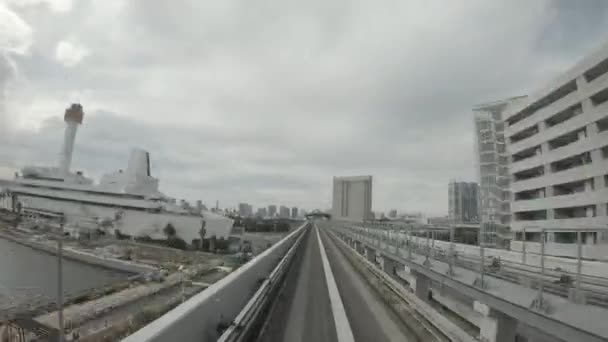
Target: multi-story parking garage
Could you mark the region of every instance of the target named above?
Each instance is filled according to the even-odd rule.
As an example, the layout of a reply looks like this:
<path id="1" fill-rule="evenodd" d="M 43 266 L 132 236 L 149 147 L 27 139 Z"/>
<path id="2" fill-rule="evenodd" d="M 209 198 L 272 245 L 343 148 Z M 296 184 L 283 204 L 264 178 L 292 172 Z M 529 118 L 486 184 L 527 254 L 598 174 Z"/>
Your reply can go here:
<path id="1" fill-rule="evenodd" d="M 511 210 L 513 214 L 511 228 L 517 241 L 510 243 L 513 250 L 539 251 L 541 239 L 546 242 L 546 253 L 555 255 L 576 256 L 578 238 L 584 245 L 582 251 L 584 257 L 602 259 L 608 257 L 608 186 L 608 44 L 600 50 L 586 58 L 542 89 L 528 97 L 526 105 L 521 109 L 505 113 L 505 136 L 510 163 L 509 172 L 512 180 Z"/>

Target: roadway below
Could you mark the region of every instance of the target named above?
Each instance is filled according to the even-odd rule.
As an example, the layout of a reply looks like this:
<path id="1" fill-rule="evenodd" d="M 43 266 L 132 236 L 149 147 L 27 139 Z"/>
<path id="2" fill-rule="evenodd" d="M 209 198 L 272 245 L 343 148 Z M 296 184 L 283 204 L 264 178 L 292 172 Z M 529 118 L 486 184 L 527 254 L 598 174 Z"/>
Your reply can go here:
<path id="1" fill-rule="evenodd" d="M 368 284 L 366 280 L 354 268 L 323 230 L 314 227 L 307 232 L 288 272 L 283 289 L 267 319 L 266 326 L 258 340 L 268 342 L 288 341 L 299 342 L 309 341 L 348 342 L 354 341 L 359 342 L 376 341 L 380 342 L 405 341 L 416 341 L 413 335 L 390 308 L 385 305 L 382 299 Z M 325 253 L 321 252 L 322 245 Z"/>

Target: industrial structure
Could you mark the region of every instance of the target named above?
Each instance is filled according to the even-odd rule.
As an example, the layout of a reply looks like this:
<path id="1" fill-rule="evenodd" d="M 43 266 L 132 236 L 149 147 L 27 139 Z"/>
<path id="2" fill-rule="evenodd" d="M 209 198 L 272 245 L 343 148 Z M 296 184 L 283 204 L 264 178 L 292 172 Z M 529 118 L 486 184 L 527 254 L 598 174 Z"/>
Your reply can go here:
<path id="1" fill-rule="evenodd" d="M 516 234 L 517 241 L 510 244 L 513 250 L 539 251 L 541 241 L 546 243 L 546 252 L 554 255 L 577 256 L 577 240 L 582 239 L 585 245 L 582 252 L 585 257 L 604 260 L 608 254 L 608 186 L 608 44 L 598 51 L 587 57 L 528 98 L 526 104 L 522 109 L 510 110 L 505 113 L 505 133 L 508 155 L 512 162 L 510 166 L 510 176 L 513 180 L 511 209 L 513 213 L 511 228 Z"/>
<path id="2" fill-rule="evenodd" d="M 510 230 L 511 213 L 510 208 L 510 178 L 508 170 L 509 160 L 506 150 L 504 132 L 505 126 L 503 118 L 505 111 L 511 108 L 520 108 L 526 96 L 520 96 L 478 105 L 473 108 L 475 126 L 477 150 L 476 157 L 478 166 L 479 204 L 481 226 L 480 227 L 480 242 L 488 246 L 507 248 L 512 237 Z"/>
<path id="3" fill-rule="evenodd" d="M 352 177 L 334 177 L 333 182 L 332 217 L 343 220 L 354 221 L 362 221 L 374 219 L 372 212 L 372 176 L 356 176 Z"/>
<path id="4" fill-rule="evenodd" d="M 24 217 L 58 220 L 65 224 L 65 231 L 76 237 L 102 231 L 109 235 L 118 232 L 124 235 L 136 237 L 146 236 L 155 239 L 166 239 L 163 229 L 170 224 L 175 228 L 176 235 L 188 243 L 200 238 L 200 231 L 204 220 L 207 236 L 228 237 L 232 228 L 232 220 L 202 209 L 202 203 L 193 208 L 183 200 L 179 206 L 175 199 L 167 196 L 159 191 L 159 181 L 151 175 L 150 154 L 142 149 L 133 149 L 130 154 L 127 168 L 103 175 L 98 184 L 94 184 L 93 180 L 84 176 L 83 172 L 71 172 L 71 165 L 77 128 L 83 121 L 84 113 L 80 104 L 74 104 L 65 111 L 66 128 L 57 167 L 25 166 L 16 176 L 14 180 L 3 181 L 2 205 L 7 209 L 18 213 Z"/>
<path id="5" fill-rule="evenodd" d="M 448 192 L 448 209 L 450 221 L 452 223 L 479 223 L 479 209 L 478 205 L 479 199 L 479 188 L 477 183 L 473 182 L 453 182 L 455 181 L 449 183 Z"/>

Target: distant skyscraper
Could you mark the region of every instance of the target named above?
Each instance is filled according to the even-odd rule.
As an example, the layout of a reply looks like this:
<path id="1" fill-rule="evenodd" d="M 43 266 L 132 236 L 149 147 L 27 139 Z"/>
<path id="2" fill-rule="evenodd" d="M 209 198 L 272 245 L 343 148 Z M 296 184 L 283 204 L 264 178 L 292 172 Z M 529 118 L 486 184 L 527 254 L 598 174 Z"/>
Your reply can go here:
<path id="1" fill-rule="evenodd" d="M 262 207 L 260 209 L 259 207 L 256 213 L 256 216 L 261 217 L 262 217 L 262 218 L 267 216 L 267 212 L 266 208 Z"/>
<path id="2" fill-rule="evenodd" d="M 356 177 L 334 177 L 333 182 L 332 217 L 339 220 L 356 221 L 361 221 L 373 219 L 372 210 L 372 176 L 358 176 Z"/>
<path id="3" fill-rule="evenodd" d="M 271 217 L 275 217 L 277 213 L 277 209 L 276 205 L 269 205 L 268 208 L 268 216 Z"/>
<path id="4" fill-rule="evenodd" d="M 291 210 L 291 217 L 295 219 L 298 215 L 298 209 L 297 207 L 293 207 Z"/>
<path id="5" fill-rule="evenodd" d="M 473 182 L 450 182 L 449 185 L 448 197 L 449 203 L 449 218 L 452 223 L 479 223 L 478 195 L 479 197 L 478 184 Z"/>
<path id="6" fill-rule="evenodd" d="M 289 218 L 290 216 L 290 209 L 288 207 L 284 206 L 280 206 L 279 211 L 279 216 L 282 218 Z"/>
<path id="7" fill-rule="evenodd" d="M 243 217 L 246 217 L 251 215 L 252 207 L 247 203 L 239 203 L 238 208 L 239 215 Z"/>
<path id="8" fill-rule="evenodd" d="M 393 209 L 394 210 L 390 210 L 389 214 L 389 218 L 397 218 L 397 210 Z"/>

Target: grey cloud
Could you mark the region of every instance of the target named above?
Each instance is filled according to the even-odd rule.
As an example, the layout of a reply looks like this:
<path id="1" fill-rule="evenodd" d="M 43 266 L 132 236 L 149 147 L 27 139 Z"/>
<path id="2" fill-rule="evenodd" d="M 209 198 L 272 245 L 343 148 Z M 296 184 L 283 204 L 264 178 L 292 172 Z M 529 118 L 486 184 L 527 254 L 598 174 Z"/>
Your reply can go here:
<path id="1" fill-rule="evenodd" d="M 125 166 L 129 144 L 143 146 L 152 152 L 153 164 L 164 188 L 178 196 L 230 203 L 250 201 L 257 205 L 283 201 L 323 208 L 329 204 L 331 176 L 360 173 L 375 175 L 374 205 L 379 211 L 393 207 L 441 214 L 447 207 L 447 182 L 452 178 L 475 179 L 473 121 L 470 107 L 477 103 L 526 93 L 562 71 L 597 46 L 608 28 L 608 3 L 589 0 L 575 6 L 567 1 L 374 2 L 337 0 L 297 2 L 264 1 L 174 2 L 136 0 L 126 2 L 124 7 L 92 1 L 77 1 L 70 12 L 50 14 L 41 7 L 21 8 L 18 13 L 34 27 L 35 41 L 30 54 L 16 59 L 26 79 L 16 97 L 41 103 L 80 98 L 89 114 L 78 139 L 76 163 L 91 173 Z M 17 165 L 30 160 L 51 161 L 59 137 L 61 108 L 48 106 L 48 114 L 57 117 L 45 123 L 37 134 L 17 132 L 21 155 L 0 150 L 0 155 Z M 52 59 L 54 48 L 64 38 L 83 43 L 92 54 L 68 71 Z M 33 115 L 24 110 L 19 115 Z"/>

